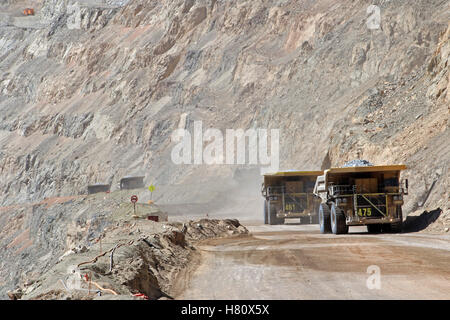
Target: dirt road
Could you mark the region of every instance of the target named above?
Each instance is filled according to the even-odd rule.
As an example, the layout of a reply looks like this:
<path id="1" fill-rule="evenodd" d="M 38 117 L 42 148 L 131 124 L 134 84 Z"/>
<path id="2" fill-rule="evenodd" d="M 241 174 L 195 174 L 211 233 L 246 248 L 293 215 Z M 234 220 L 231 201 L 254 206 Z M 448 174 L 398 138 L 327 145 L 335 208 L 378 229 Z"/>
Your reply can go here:
<path id="1" fill-rule="evenodd" d="M 351 227 L 349 235 L 320 235 L 317 225 L 291 225 L 273 226 L 253 224 L 247 226 L 252 234 L 246 237 L 210 240 L 202 243 L 194 266 L 181 275 L 174 289 L 174 296 L 178 299 L 450 299 L 450 235 L 435 235 L 411 233 L 407 234 L 387 234 L 371 235 L 366 232 L 366 227 Z M 368 273 L 368 266 L 379 266 L 379 279 L 376 273 Z M 369 286 L 373 289 L 368 288 L 367 281 L 370 276 Z"/>

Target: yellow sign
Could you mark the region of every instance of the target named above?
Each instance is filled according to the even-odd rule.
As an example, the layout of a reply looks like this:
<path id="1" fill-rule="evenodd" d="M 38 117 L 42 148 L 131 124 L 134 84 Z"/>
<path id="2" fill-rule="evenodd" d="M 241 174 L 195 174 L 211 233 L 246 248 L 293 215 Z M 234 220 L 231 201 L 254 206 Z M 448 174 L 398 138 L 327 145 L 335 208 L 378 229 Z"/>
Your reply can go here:
<path id="1" fill-rule="evenodd" d="M 155 190 L 155 186 L 154 185 L 150 185 L 148 189 L 149 189 L 150 192 L 153 192 Z"/>

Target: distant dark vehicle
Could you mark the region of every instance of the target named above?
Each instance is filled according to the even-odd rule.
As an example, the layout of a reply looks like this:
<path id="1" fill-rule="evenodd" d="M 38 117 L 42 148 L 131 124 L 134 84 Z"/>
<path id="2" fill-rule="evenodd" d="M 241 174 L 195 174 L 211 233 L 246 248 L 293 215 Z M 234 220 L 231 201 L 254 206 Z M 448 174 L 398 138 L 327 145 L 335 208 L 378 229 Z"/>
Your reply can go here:
<path id="1" fill-rule="evenodd" d="M 30 8 L 27 8 L 23 10 L 23 14 L 26 16 L 33 15 L 35 14 L 34 9 Z"/>
<path id="2" fill-rule="evenodd" d="M 144 176 L 129 176 L 122 178 L 120 181 L 119 186 L 121 190 L 126 190 L 133 189 L 144 188 Z"/>
<path id="3" fill-rule="evenodd" d="M 92 185 L 89 185 L 88 188 L 88 194 L 92 194 L 104 192 L 110 192 L 110 189 L 112 187 L 108 184 L 96 184 Z"/>
<path id="4" fill-rule="evenodd" d="M 322 175 L 324 171 L 287 171 L 264 175 L 264 181 L 262 187 L 262 194 L 265 199 L 264 208 L 264 223 L 272 225 L 284 223 L 286 218 L 299 218 L 301 224 L 318 224 L 317 209 L 321 200 L 313 195 L 313 190 L 317 176 Z"/>

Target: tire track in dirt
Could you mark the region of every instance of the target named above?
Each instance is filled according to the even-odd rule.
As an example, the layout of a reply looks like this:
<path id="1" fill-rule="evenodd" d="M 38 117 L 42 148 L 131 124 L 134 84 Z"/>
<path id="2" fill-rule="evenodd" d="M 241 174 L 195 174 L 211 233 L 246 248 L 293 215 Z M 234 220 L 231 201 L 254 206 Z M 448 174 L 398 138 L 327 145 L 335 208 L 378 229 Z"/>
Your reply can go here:
<path id="1" fill-rule="evenodd" d="M 430 236 L 424 237 L 407 234 L 389 234 L 371 235 L 361 232 L 341 236 L 321 235 L 311 226 L 263 226 L 249 226 L 252 234 L 245 237 L 208 240 L 199 244 L 201 259 L 187 274 L 188 276 L 180 280 L 183 284 L 174 296 L 179 299 L 450 299 L 450 238 L 445 236 Z M 366 282 L 369 275 L 366 269 L 371 265 L 378 265 L 381 271 L 381 290 L 368 289 Z"/>

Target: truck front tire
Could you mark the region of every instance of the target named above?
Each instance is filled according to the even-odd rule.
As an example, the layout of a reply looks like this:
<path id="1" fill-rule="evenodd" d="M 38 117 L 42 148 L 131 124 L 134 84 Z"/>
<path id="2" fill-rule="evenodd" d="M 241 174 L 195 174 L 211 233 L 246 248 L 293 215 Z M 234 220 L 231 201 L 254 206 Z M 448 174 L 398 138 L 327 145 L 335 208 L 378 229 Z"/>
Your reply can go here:
<path id="1" fill-rule="evenodd" d="M 394 223 L 390 224 L 389 232 L 394 233 L 401 233 L 402 231 L 402 219 L 403 221 L 402 214 L 402 209 L 399 205 L 399 207 L 397 207 L 398 218 L 399 216 L 400 220 L 401 221 Z"/>
<path id="2" fill-rule="evenodd" d="M 268 203 L 267 209 L 268 207 L 268 220 L 270 225 L 277 225 L 282 224 L 284 223 L 284 219 L 277 218 L 276 213 L 276 209 L 270 205 L 270 200 Z"/>
<path id="3" fill-rule="evenodd" d="M 374 234 L 381 233 L 382 229 L 382 224 L 369 224 L 368 226 L 367 224 L 367 229 L 368 233 Z"/>
<path id="4" fill-rule="evenodd" d="M 312 224 L 319 224 L 319 217 L 317 212 L 315 212 L 312 217 Z"/>
<path id="5" fill-rule="evenodd" d="M 331 231 L 330 212 L 328 205 L 325 203 L 321 203 L 319 207 L 318 214 L 319 220 L 320 232 L 323 234 L 332 232 Z"/>
<path id="6" fill-rule="evenodd" d="M 268 222 L 268 202 L 266 199 L 264 202 L 264 224 L 268 224 L 269 220 Z"/>
<path id="7" fill-rule="evenodd" d="M 333 234 L 347 234 L 348 232 L 348 226 L 346 223 L 345 215 L 343 211 L 333 203 L 332 202 L 331 209 L 331 213 L 330 218 L 331 216 L 331 230 Z"/>

